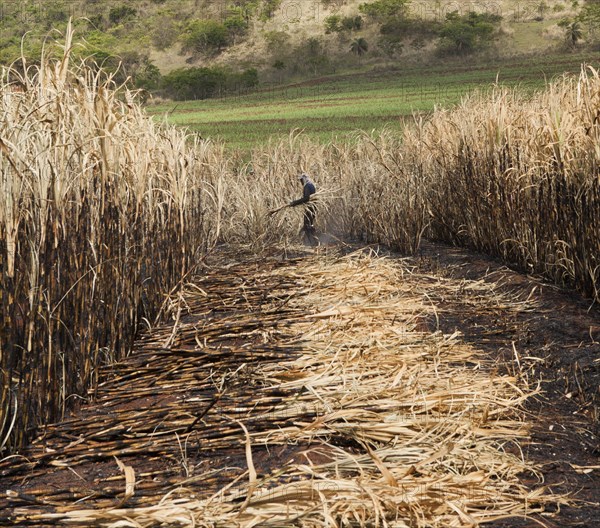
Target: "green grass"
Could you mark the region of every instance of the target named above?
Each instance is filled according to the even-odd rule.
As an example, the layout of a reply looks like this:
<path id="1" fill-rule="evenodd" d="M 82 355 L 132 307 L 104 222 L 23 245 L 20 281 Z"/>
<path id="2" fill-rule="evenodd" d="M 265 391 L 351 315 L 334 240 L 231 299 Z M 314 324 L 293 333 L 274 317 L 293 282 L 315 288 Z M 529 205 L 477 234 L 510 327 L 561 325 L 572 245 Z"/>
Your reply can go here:
<path id="1" fill-rule="evenodd" d="M 266 88 L 254 93 L 201 101 L 192 101 L 149 106 L 148 111 L 157 117 L 166 115 L 169 122 L 190 128 L 205 137 L 224 141 L 228 147 L 247 150 L 267 142 L 269 138 L 287 136 L 291 130 L 300 129 L 307 135 L 320 141 L 349 138 L 358 130 L 369 131 L 385 128 L 401 132 L 405 122 L 414 114 L 430 112 L 437 106 L 449 106 L 457 103 L 467 93 L 477 88 L 491 87 L 495 82 L 528 90 L 540 89 L 548 81 L 566 71 L 578 72 L 583 61 L 593 61 L 594 56 L 563 55 L 536 59 L 529 58 L 493 64 L 474 64 L 466 65 L 453 61 L 433 67 L 420 66 L 398 71 L 361 73 L 322 78 L 286 86 Z"/>
<path id="2" fill-rule="evenodd" d="M 544 36 L 544 30 L 556 24 L 557 20 L 545 20 L 540 22 L 535 21 L 529 22 L 522 22 L 513 24 L 511 28 L 513 32 L 511 36 L 512 45 L 515 49 L 525 51 L 532 49 L 539 49 L 544 47 L 544 45 L 548 45 L 548 41 Z"/>

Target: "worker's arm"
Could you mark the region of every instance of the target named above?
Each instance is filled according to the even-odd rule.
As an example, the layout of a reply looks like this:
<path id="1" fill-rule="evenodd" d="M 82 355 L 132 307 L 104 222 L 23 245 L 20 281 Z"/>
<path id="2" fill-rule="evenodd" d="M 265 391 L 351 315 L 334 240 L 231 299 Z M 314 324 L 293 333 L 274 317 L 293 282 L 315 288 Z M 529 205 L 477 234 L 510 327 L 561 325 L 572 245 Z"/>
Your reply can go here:
<path id="1" fill-rule="evenodd" d="M 312 183 L 308 183 L 304 185 L 302 198 L 290 202 L 289 206 L 294 207 L 309 202 L 310 196 L 317 191 Z"/>

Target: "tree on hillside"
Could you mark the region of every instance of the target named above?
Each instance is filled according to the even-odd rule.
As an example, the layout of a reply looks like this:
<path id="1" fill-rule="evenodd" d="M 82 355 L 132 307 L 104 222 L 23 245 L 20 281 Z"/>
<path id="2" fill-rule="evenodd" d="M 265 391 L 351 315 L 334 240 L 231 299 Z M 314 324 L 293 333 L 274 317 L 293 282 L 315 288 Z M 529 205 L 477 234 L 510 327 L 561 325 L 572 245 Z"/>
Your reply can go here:
<path id="1" fill-rule="evenodd" d="M 218 67 L 194 67 L 175 70 L 162 77 L 161 85 L 163 94 L 176 100 L 205 99 L 229 93 L 244 93 L 258 85 L 259 81 L 257 70 L 253 68 L 240 72 L 233 72 L 226 68 Z"/>
<path id="2" fill-rule="evenodd" d="M 272 65 L 272 66 L 278 73 L 278 78 L 279 82 L 282 82 L 283 76 L 282 72 L 286 67 L 286 65 L 284 61 L 280 60 L 276 60 Z"/>
<path id="3" fill-rule="evenodd" d="M 157 13 L 157 15 L 151 19 L 148 30 L 152 40 L 154 47 L 160 50 L 164 50 L 172 46 L 177 40 L 180 34 L 180 27 L 173 14 L 165 11 Z"/>
<path id="4" fill-rule="evenodd" d="M 341 25 L 343 29 L 349 31 L 353 31 L 362 29 L 363 25 L 363 18 L 359 15 L 354 16 L 349 16 L 342 18 Z"/>
<path id="5" fill-rule="evenodd" d="M 591 39 L 596 39 L 598 35 L 598 28 L 600 28 L 600 3 L 586 3 L 583 7 L 579 15 L 577 16 L 576 21 L 580 22 L 584 26 L 587 31 L 587 33 Z"/>
<path id="6" fill-rule="evenodd" d="M 384 35 L 378 42 L 378 47 L 390 58 L 394 58 L 402 54 L 404 49 L 404 44 L 401 36 L 393 35 Z"/>
<path id="7" fill-rule="evenodd" d="M 538 2 L 536 6 L 537 15 L 535 18 L 536 21 L 542 21 L 549 10 L 550 8 L 548 4 L 543 0 L 539 2 Z"/>
<path id="8" fill-rule="evenodd" d="M 135 86 L 151 89 L 157 88 L 160 80 L 160 72 L 156 66 L 151 61 L 147 52 L 143 50 L 135 49 L 122 50 L 113 60 L 119 60 L 119 70 L 118 75 L 126 79 L 130 79 Z"/>
<path id="9" fill-rule="evenodd" d="M 300 59 L 297 63 L 297 67 L 302 68 L 309 66 L 313 74 L 315 75 L 326 70 L 330 65 L 330 61 L 320 40 L 315 37 L 310 38 L 297 49 L 295 55 Z"/>
<path id="10" fill-rule="evenodd" d="M 366 40 L 362 37 L 361 37 L 354 40 L 350 45 L 350 49 L 351 53 L 352 53 L 358 57 L 360 57 L 365 54 L 368 50 L 368 44 Z"/>
<path id="11" fill-rule="evenodd" d="M 282 0 L 263 0 L 262 7 L 260 13 L 259 19 L 264 22 L 267 21 L 273 17 L 276 11 L 280 6 Z"/>
<path id="12" fill-rule="evenodd" d="M 142 64 L 138 70 L 134 79 L 133 80 L 137 88 L 142 88 L 148 91 L 154 90 L 160 87 L 162 76 L 159 69 L 148 60 L 143 64 Z"/>
<path id="13" fill-rule="evenodd" d="M 581 23 L 577 20 L 564 19 L 559 22 L 558 26 L 564 29 L 565 33 L 565 37 L 568 45 L 573 47 L 577 45 L 579 41 L 583 39 L 583 28 Z"/>
<path id="14" fill-rule="evenodd" d="M 115 7 L 111 8 L 109 12 L 108 18 L 111 25 L 117 25 L 122 23 L 132 18 L 137 14 L 137 10 L 127 5 L 122 5 Z"/>
<path id="15" fill-rule="evenodd" d="M 221 93 L 226 83 L 226 73 L 216 68 L 209 68 L 203 67 L 199 68 L 177 69 L 164 76 L 162 80 L 162 86 L 168 96 L 176 100 L 206 99 Z"/>
<path id="16" fill-rule="evenodd" d="M 449 52 L 457 54 L 468 54 L 488 46 L 496 36 L 502 17 L 494 14 L 470 12 L 465 15 L 460 15 L 457 10 L 447 14 L 445 21 L 439 33 L 440 41 L 439 50 L 442 52 Z"/>
<path id="17" fill-rule="evenodd" d="M 436 37 L 439 31 L 440 23 L 436 20 L 422 17 L 412 16 L 409 10 L 410 0 L 375 0 L 374 2 L 366 3 L 359 5 L 359 11 L 378 24 L 382 36 L 377 43 L 378 47 L 390 58 L 400 55 L 404 47 L 410 40 L 420 42 Z"/>
<path id="18" fill-rule="evenodd" d="M 188 26 L 182 38 L 183 42 L 183 52 L 208 53 L 218 53 L 228 44 L 229 38 L 229 33 L 225 25 L 213 20 L 202 20 L 198 19 L 191 22 Z"/>
<path id="19" fill-rule="evenodd" d="M 267 50 L 271 53 L 276 53 L 280 54 L 288 49 L 289 45 L 290 35 L 283 31 L 279 31 L 274 30 L 270 31 L 267 31 L 262 34 L 265 41 L 267 45 Z"/>
<path id="20" fill-rule="evenodd" d="M 228 76 L 227 83 L 228 89 L 234 93 L 246 93 L 253 88 L 255 88 L 259 83 L 258 71 L 254 68 L 249 68 L 240 73 L 229 73 Z"/>
<path id="21" fill-rule="evenodd" d="M 223 24 L 227 30 L 229 35 L 235 44 L 238 38 L 244 36 L 248 28 L 248 21 L 245 17 L 243 11 L 239 8 L 230 11 L 223 22 Z"/>
<path id="22" fill-rule="evenodd" d="M 341 31 L 341 24 L 342 16 L 335 14 L 325 18 L 324 23 L 325 29 L 325 33 L 328 34 Z"/>
<path id="23" fill-rule="evenodd" d="M 363 24 L 363 18 L 359 15 L 342 17 L 339 15 L 332 15 L 327 17 L 326 17 L 324 22 L 326 34 L 348 32 L 362 29 Z"/>
<path id="24" fill-rule="evenodd" d="M 359 11 L 365 15 L 379 22 L 389 21 L 390 19 L 405 18 L 408 14 L 408 7 L 410 3 L 410 0 L 377 0 L 370 3 L 364 3 L 359 5 Z"/>

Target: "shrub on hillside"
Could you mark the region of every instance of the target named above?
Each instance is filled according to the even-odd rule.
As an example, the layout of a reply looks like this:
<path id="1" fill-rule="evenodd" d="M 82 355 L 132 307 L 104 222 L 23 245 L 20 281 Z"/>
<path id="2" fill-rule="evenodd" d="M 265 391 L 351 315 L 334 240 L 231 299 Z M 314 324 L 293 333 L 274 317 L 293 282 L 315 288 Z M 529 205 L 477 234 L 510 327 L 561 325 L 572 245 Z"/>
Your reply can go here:
<path id="1" fill-rule="evenodd" d="M 250 68 L 240 73 L 233 73 L 228 75 L 228 82 L 227 84 L 229 91 L 242 92 L 255 88 L 259 83 L 258 71 L 254 68 Z"/>
<path id="2" fill-rule="evenodd" d="M 223 22 L 223 24 L 227 30 L 230 37 L 235 41 L 239 37 L 244 36 L 248 29 L 248 15 L 239 7 L 229 11 Z"/>
<path id="3" fill-rule="evenodd" d="M 175 21 L 175 16 L 172 12 L 168 11 L 163 12 L 159 11 L 155 17 L 151 21 L 151 28 L 149 33 L 151 38 L 152 43 L 157 50 L 164 50 L 175 44 L 180 34 L 180 24 Z"/>
<path id="4" fill-rule="evenodd" d="M 135 87 L 151 91 L 159 88 L 161 84 L 162 78 L 159 68 L 148 60 L 145 60 L 139 67 L 133 80 Z"/>
<path id="5" fill-rule="evenodd" d="M 176 100 L 189 100 L 210 98 L 222 93 L 226 80 L 226 75 L 220 68 L 196 67 L 194 68 L 182 68 L 174 70 L 163 77 L 162 82 L 162 87 L 166 95 Z"/>
<path id="6" fill-rule="evenodd" d="M 106 27 L 106 23 L 103 14 L 99 13 L 95 13 L 97 14 L 92 14 L 88 15 L 87 20 L 86 19 L 88 28 L 87 29 L 92 31 L 101 29 Z"/>
<path id="7" fill-rule="evenodd" d="M 262 34 L 267 46 L 267 48 L 270 53 L 280 53 L 287 48 L 289 43 L 290 35 L 284 31 L 279 31 L 274 30 L 270 31 L 266 31 Z"/>
<path id="8" fill-rule="evenodd" d="M 438 51 L 443 54 L 449 53 L 456 54 L 468 54 L 489 46 L 498 35 L 499 28 L 502 17 L 495 14 L 470 12 L 465 15 L 460 15 L 457 10 L 447 14 L 445 21 L 439 33 L 440 40 L 439 42 Z"/>
<path id="9" fill-rule="evenodd" d="M 137 13 L 136 9 L 131 7 L 127 5 L 121 5 L 110 9 L 108 17 L 111 25 L 117 25 L 122 23 L 134 17 Z"/>
<path id="10" fill-rule="evenodd" d="M 409 0 L 377 0 L 374 2 L 361 4 L 358 9 L 372 20 L 379 24 L 382 37 L 378 40 L 378 46 L 389 58 L 401 54 L 406 40 L 410 38 L 421 41 L 435 37 L 439 31 L 439 22 L 411 16 L 408 10 Z M 362 25 L 362 19 L 356 21 Z"/>
<path id="11" fill-rule="evenodd" d="M 205 20 L 195 19 L 188 26 L 182 37 L 183 43 L 183 52 L 206 53 L 218 53 L 229 44 L 229 31 L 225 25 L 213 20 Z"/>
<path id="12" fill-rule="evenodd" d="M 435 36 L 439 33 L 440 29 L 439 23 L 435 21 L 421 19 L 401 17 L 395 17 L 384 20 L 380 27 L 380 33 L 383 35 L 400 37 L 404 38 L 416 36 L 427 37 L 431 38 Z"/>
<path id="13" fill-rule="evenodd" d="M 304 70 L 308 67 L 309 71 L 314 75 L 324 72 L 330 68 L 331 62 L 322 43 L 319 39 L 312 37 L 300 45 L 296 50 L 295 56 L 297 57 L 296 66 L 297 70 Z"/>
<path id="14" fill-rule="evenodd" d="M 343 17 L 341 21 L 341 25 L 343 30 L 350 31 L 360 30 L 363 26 L 363 18 L 359 15 L 351 16 Z"/>
<path id="15" fill-rule="evenodd" d="M 57 23 L 64 23 L 68 21 L 69 17 L 68 11 L 65 7 L 58 5 L 48 5 L 45 11 L 44 16 L 45 21 L 49 28 L 53 26 Z"/>
<path id="16" fill-rule="evenodd" d="M 334 14 L 325 18 L 324 23 L 325 29 L 325 33 L 328 34 L 341 31 L 341 24 L 342 16 Z"/>
<path id="17" fill-rule="evenodd" d="M 402 54 L 404 49 L 404 44 L 401 36 L 393 35 L 386 35 L 378 40 L 378 46 L 389 58 L 393 58 L 398 56 Z"/>
<path id="18" fill-rule="evenodd" d="M 586 31 L 586 36 L 588 40 L 597 40 L 599 36 L 600 20 L 600 3 L 596 2 L 596 3 L 589 2 L 583 6 L 581 11 L 576 20 L 576 21 L 581 23 L 584 27 Z"/>
<path id="19" fill-rule="evenodd" d="M 187 100 L 206 99 L 223 95 L 227 93 L 234 93 L 245 92 L 259 84 L 258 71 L 253 68 L 240 72 L 231 72 L 219 67 L 194 67 L 174 70 L 162 78 L 161 84 L 164 95 L 175 100 Z"/>
<path id="20" fill-rule="evenodd" d="M 324 24 L 326 34 L 335 33 L 348 32 L 362 29 L 363 21 L 361 15 L 341 17 L 340 15 L 332 15 L 325 18 Z"/>
<path id="21" fill-rule="evenodd" d="M 375 2 L 359 4 L 359 11 L 377 21 L 382 22 L 388 21 L 393 18 L 403 18 L 407 16 L 409 0 L 376 0 Z"/>
<path id="22" fill-rule="evenodd" d="M 263 22 L 267 21 L 272 18 L 277 10 L 281 4 L 281 0 L 263 0 L 263 3 L 259 18 Z"/>

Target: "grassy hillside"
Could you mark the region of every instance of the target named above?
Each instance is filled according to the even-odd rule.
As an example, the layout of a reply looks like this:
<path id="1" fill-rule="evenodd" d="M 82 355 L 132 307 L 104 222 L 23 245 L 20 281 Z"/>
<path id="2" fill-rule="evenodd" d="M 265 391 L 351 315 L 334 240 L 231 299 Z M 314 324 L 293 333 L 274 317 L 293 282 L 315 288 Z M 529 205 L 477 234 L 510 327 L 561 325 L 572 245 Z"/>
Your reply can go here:
<path id="1" fill-rule="evenodd" d="M 377 0 L 238 0 L 143 0 L 138 2 L 83 0 L 26 0 L 2 4 L 2 31 L 0 35 L 0 63 L 9 63 L 20 56 L 23 35 L 27 34 L 24 45 L 26 55 L 38 58 L 44 39 L 53 34 L 53 29 L 63 30 L 69 18 L 73 17 L 80 43 L 85 42 L 86 49 L 77 48 L 75 52 L 84 55 L 92 54 L 107 67 L 115 69 L 120 62 L 123 77 L 130 76 L 144 86 L 150 86 L 158 73 L 165 74 L 177 68 L 216 65 L 234 70 L 257 68 L 262 82 L 286 80 L 337 73 L 347 69 L 429 62 L 435 59 L 439 44 L 439 29 L 446 16 L 459 5 L 455 2 L 434 0 L 382 0 L 385 14 L 368 14 L 361 4 L 377 4 Z M 552 0 L 525 4 L 516 0 L 504 0 L 488 5 L 472 3 L 459 8 L 461 16 L 473 9 L 488 15 L 499 15 L 499 28 L 494 34 L 493 45 L 481 50 L 488 56 L 505 56 L 561 48 L 565 31 L 556 25 L 559 21 L 576 15 L 582 3 Z M 361 38 L 369 45 L 365 53 L 350 53 L 351 43 Z M 344 28 L 344 19 L 360 17 L 360 27 Z M 207 21 L 220 27 L 208 36 L 202 32 Z M 327 32 L 326 27 L 335 16 L 339 17 L 338 28 Z M 226 34 L 219 33 L 225 27 Z"/>

